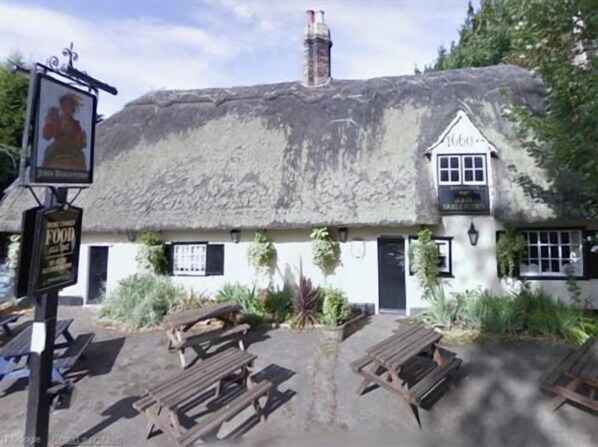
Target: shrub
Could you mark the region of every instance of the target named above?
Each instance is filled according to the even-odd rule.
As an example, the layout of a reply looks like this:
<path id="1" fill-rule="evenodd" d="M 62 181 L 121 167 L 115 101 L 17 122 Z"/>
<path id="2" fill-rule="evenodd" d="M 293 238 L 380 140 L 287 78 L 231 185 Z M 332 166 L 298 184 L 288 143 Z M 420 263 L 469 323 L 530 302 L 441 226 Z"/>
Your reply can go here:
<path id="1" fill-rule="evenodd" d="M 141 233 L 140 239 L 141 245 L 136 259 L 140 266 L 144 271 L 158 275 L 162 275 L 167 272 L 168 262 L 165 251 L 164 244 L 160 237 L 156 233 L 150 232 Z"/>
<path id="2" fill-rule="evenodd" d="M 322 312 L 321 323 L 330 326 L 338 326 L 343 324 L 349 317 L 351 313 L 350 303 L 344 293 L 341 290 L 333 288 L 326 288 L 322 293 L 324 297 L 323 302 L 323 308 Z"/>
<path id="3" fill-rule="evenodd" d="M 236 283 L 234 284 L 225 284 L 216 296 L 216 302 L 226 302 L 231 301 L 237 303 L 241 308 L 241 321 L 249 324 L 253 326 L 258 326 L 268 321 L 268 317 L 264 309 L 260 305 L 255 286 L 252 288 Z"/>
<path id="4" fill-rule="evenodd" d="M 502 276 L 509 277 L 513 277 L 517 267 L 520 257 L 527 245 L 526 240 L 522 234 L 513 229 L 509 229 L 499 236 L 496 246 L 496 253 L 499 270 Z"/>
<path id="5" fill-rule="evenodd" d="M 313 286 L 311 280 L 301 275 L 299 282 L 299 286 L 294 297 L 293 306 L 294 313 L 293 326 L 299 329 L 302 329 L 309 325 L 317 323 L 320 295 L 319 289 Z"/>
<path id="6" fill-rule="evenodd" d="M 334 269 L 334 268 L 338 262 L 339 254 L 339 248 L 338 243 L 334 240 L 330 231 L 327 227 L 322 228 L 317 228 L 312 230 L 310 237 L 312 240 L 312 251 L 314 264 L 320 268 L 325 273 L 327 273 Z"/>
<path id="7" fill-rule="evenodd" d="M 276 258 L 276 250 L 272 241 L 264 232 L 256 232 L 253 240 L 248 250 L 248 255 L 250 263 L 257 269 L 266 269 L 272 266 Z"/>
<path id="8" fill-rule="evenodd" d="M 293 306 L 293 297 L 295 292 L 292 286 L 286 283 L 282 288 L 268 289 L 264 289 L 261 302 L 262 304 L 262 308 L 270 315 L 272 320 L 279 323 L 282 322 L 287 321 L 292 314 Z"/>
<path id="9" fill-rule="evenodd" d="M 421 313 L 418 317 L 427 325 L 450 328 L 455 318 L 454 314 L 456 313 L 452 304 L 447 297 L 442 286 L 438 285 L 433 285 L 429 287 L 426 296 L 430 306 Z"/>
<path id="10" fill-rule="evenodd" d="M 179 311 L 183 311 L 197 309 L 209 304 L 211 301 L 210 297 L 203 293 L 197 293 L 192 290 L 188 293 L 187 293 L 179 298 L 178 301 L 173 304 L 172 310 L 179 312 Z"/>
<path id="11" fill-rule="evenodd" d="M 182 287 L 174 285 L 170 278 L 148 274 L 137 274 L 127 277 L 119 282 L 116 288 L 106 295 L 99 313 L 101 319 L 120 324 L 129 329 L 137 329 L 155 325 L 161 322 L 163 318 L 174 305 L 182 300 L 186 293 Z"/>
<path id="12" fill-rule="evenodd" d="M 410 243 L 408 254 L 411 267 L 420 286 L 426 296 L 428 290 L 437 284 L 438 268 L 439 259 L 438 256 L 438 248 L 436 244 L 432 239 L 432 232 L 428 229 L 423 229 L 417 234 L 417 239 Z"/>

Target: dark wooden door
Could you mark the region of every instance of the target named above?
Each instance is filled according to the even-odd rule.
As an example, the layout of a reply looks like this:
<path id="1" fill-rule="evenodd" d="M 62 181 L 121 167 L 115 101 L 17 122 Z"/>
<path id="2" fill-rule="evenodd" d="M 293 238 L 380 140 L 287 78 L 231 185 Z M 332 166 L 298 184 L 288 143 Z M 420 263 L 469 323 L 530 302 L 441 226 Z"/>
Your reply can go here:
<path id="1" fill-rule="evenodd" d="M 378 239 L 378 260 L 379 282 L 379 308 L 383 310 L 406 310 L 406 304 L 405 262 L 405 242 L 403 238 L 397 237 L 391 238 L 382 238 Z"/>
<path id="2" fill-rule="evenodd" d="M 107 279 L 108 257 L 108 247 L 100 246 L 90 246 L 89 261 L 88 292 L 87 299 L 87 303 L 92 304 L 97 303 L 100 301 L 104 285 Z"/>

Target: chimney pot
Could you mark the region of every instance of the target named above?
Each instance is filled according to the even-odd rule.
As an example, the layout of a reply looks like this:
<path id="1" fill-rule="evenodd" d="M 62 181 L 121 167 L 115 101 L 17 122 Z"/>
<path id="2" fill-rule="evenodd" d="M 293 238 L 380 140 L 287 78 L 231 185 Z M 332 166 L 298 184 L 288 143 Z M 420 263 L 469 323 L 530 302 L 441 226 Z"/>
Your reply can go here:
<path id="1" fill-rule="evenodd" d="M 332 43 L 329 29 L 324 22 L 324 11 L 318 11 L 315 14 L 316 21 L 314 24 L 314 11 L 308 10 L 306 14 L 307 23 L 304 44 L 304 56 L 303 79 L 304 85 L 314 87 L 325 85 L 331 80 L 331 49 Z"/>
<path id="2" fill-rule="evenodd" d="M 306 13 L 306 23 L 309 24 L 313 24 L 314 22 L 314 11 L 312 10 L 307 10 Z"/>
<path id="3" fill-rule="evenodd" d="M 325 23 L 324 20 L 324 11 L 321 10 L 317 12 L 316 21 L 318 23 Z"/>

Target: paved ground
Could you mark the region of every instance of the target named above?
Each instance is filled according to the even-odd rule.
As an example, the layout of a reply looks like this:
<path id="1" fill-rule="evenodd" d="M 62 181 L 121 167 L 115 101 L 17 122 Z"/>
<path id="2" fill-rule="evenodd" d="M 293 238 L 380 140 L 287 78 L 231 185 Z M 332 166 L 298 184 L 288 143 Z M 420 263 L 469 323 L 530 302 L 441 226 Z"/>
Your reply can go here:
<path id="1" fill-rule="evenodd" d="M 355 395 L 360 379 L 347 365 L 360 356 L 365 348 L 391 333 L 396 324 L 393 316 L 384 315 L 375 317 L 335 349 L 320 343 L 318 330 L 297 333 L 282 329 L 253 334 L 248 350 L 259 355 L 255 370 L 279 384 L 275 407 L 266 423 L 257 424 L 252 411 L 247 410 L 225 425 L 220 433 L 227 445 L 236 440 L 240 445 L 278 446 L 323 445 L 492 446 L 566 446 L 579 447 L 595 445 L 598 438 L 598 417 L 567 403 L 554 414 L 543 409 L 549 398 L 538 390 L 538 379 L 545 369 L 568 349 L 564 346 L 532 343 L 476 344 L 452 347 L 464 360 L 458 390 L 449 390 L 435 403 L 430 411 L 421 411 L 422 432 L 414 427 L 396 398 L 386 391 L 376 389 L 362 396 Z M 94 326 L 94 310 L 88 308 L 61 308 L 60 318 L 75 318 L 72 328 L 74 335 L 94 330 L 96 337 L 88 352 L 88 359 L 81 362 L 81 370 L 90 370 L 78 383 L 74 401 L 68 410 L 53 411 L 51 418 L 52 445 L 145 445 L 145 420 L 131 406 L 145 387 L 179 369 L 177 356 L 166 351 L 164 333 L 156 332 L 130 335 Z M 22 445 L 27 395 L 26 384 L 18 382 L 11 385 L 0 384 L 0 445 Z M 167 446 L 171 443 L 165 435 L 159 433 L 146 442 L 151 446 Z M 68 439 L 79 440 L 69 444 Z"/>

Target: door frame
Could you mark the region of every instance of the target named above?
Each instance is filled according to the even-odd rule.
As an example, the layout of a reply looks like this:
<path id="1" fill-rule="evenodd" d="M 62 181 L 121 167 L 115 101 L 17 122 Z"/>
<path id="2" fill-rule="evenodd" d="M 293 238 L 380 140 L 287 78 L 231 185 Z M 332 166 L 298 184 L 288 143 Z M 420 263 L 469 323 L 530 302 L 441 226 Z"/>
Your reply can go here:
<path id="1" fill-rule="evenodd" d="M 87 254 L 86 278 L 85 291 L 85 296 L 84 305 L 96 306 L 101 303 L 90 303 L 90 294 L 91 272 L 91 256 L 92 248 L 100 247 L 108 250 L 107 260 L 106 277 L 106 282 L 108 278 L 110 251 L 114 244 L 104 243 L 98 243 L 96 244 L 86 244 Z"/>
<path id="2" fill-rule="evenodd" d="M 408 295 L 407 291 L 409 275 L 408 251 L 408 236 L 403 234 L 383 234 L 385 235 L 378 234 L 376 237 L 376 254 L 377 288 L 376 308 L 378 313 L 382 313 L 403 315 L 407 315 L 408 303 Z M 405 261 L 404 269 L 405 289 L 405 309 L 394 309 L 382 308 L 380 305 L 380 289 L 381 285 L 380 270 L 380 260 L 379 241 L 386 239 L 402 239 L 403 241 Z"/>

